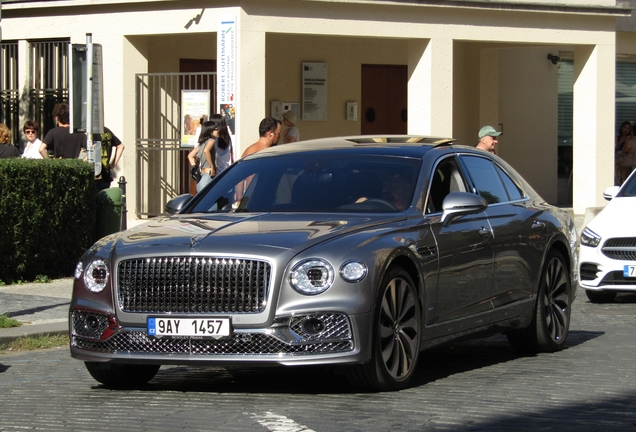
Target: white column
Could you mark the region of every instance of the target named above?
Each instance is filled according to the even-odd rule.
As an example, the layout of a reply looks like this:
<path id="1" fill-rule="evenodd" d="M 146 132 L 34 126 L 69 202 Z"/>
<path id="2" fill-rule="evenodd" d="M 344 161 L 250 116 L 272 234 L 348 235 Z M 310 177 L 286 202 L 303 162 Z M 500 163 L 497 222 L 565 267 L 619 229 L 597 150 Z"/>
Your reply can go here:
<path id="1" fill-rule="evenodd" d="M 614 154 L 615 80 L 615 44 L 583 46 L 575 48 L 574 64 L 573 113 L 573 209 L 575 214 L 584 214 L 586 208 L 603 206 L 605 202 L 602 195 L 604 189 L 614 184 Z"/>
<path id="2" fill-rule="evenodd" d="M 234 144 L 237 146 L 236 154 L 239 158 L 247 147 L 259 139 L 258 128 L 261 120 L 268 115 L 266 108 L 266 32 L 261 30 L 250 30 L 254 27 L 249 24 L 249 16 L 242 14 L 239 20 L 238 30 L 238 66 L 237 77 L 238 83 L 237 87 L 238 95 L 236 121 L 236 126 L 240 142 Z"/>
<path id="3" fill-rule="evenodd" d="M 128 226 L 130 228 L 136 218 L 136 213 L 141 210 L 137 206 L 137 186 L 140 179 L 137 171 L 136 126 L 136 109 L 135 88 L 136 84 L 135 73 L 148 73 L 148 37 L 123 37 L 121 41 L 121 50 L 119 59 L 123 60 L 121 64 L 121 75 L 111 77 L 114 82 L 108 86 L 109 91 L 118 92 L 115 99 L 107 98 L 108 103 L 105 103 L 105 123 L 118 137 L 126 147 L 118 167 L 116 182 L 122 174 L 126 179 L 126 199 Z M 118 99 L 122 110 L 116 111 Z M 116 62 L 118 57 L 109 56 Z M 105 82 L 105 98 L 107 92 Z M 105 62 L 104 69 L 108 66 Z"/>
<path id="4" fill-rule="evenodd" d="M 453 136 L 452 124 L 453 112 L 452 108 L 453 78 L 453 41 L 449 38 L 436 38 L 429 40 L 409 40 L 408 45 L 408 134 L 443 136 Z"/>
<path id="5" fill-rule="evenodd" d="M 29 93 L 30 89 L 30 71 L 31 71 L 29 63 L 29 43 L 25 40 L 18 40 L 18 87 L 19 91 L 18 98 L 21 107 L 25 105 L 21 101 L 29 101 L 30 97 Z M 26 142 L 26 138 L 23 134 L 22 129 L 26 120 L 34 120 L 29 117 L 29 110 L 19 109 L 19 125 L 20 135 L 13 139 L 14 143 Z M 43 137 L 42 125 L 39 125 L 40 129 L 39 138 L 42 139 Z"/>

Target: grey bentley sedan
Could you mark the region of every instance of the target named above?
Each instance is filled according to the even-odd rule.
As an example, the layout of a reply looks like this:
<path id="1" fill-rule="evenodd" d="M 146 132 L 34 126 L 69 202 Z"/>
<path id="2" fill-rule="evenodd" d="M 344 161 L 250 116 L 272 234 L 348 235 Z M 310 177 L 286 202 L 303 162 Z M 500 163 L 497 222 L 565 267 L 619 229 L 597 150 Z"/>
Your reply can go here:
<path id="1" fill-rule="evenodd" d="M 70 315 L 71 356 L 84 361 L 92 377 L 109 387 L 137 386 L 150 381 L 162 365 L 331 365 L 344 372 L 355 386 L 378 391 L 404 389 L 413 377 L 421 350 L 460 339 L 503 333 L 517 351 L 525 353 L 554 352 L 565 346 L 576 285 L 576 229 L 566 212 L 547 204 L 510 166 L 498 157 L 471 147 L 454 145 L 450 139 L 410 136 L 369 137 L 365 136 L 307 141 L 276 147 L 253 154 L 233 164 L 196 195 L 177 196 L 166 205 L 167 215 L 97 241 L 82 257 L 76 267 Z"/>

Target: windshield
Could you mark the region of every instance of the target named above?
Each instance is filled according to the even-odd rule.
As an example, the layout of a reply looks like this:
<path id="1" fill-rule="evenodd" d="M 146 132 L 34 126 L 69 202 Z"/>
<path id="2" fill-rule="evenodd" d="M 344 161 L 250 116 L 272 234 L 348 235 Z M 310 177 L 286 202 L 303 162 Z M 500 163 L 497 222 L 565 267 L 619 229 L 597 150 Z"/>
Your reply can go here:
<path id="1" fill-rule="evenodd" d="M 319 154 L 308 152 L 298 155 L 267 157 L 243 161 L 232 166 L 209 188 L 195 198 L 195 203 L 187 213 L 250 212 L 395 212 L 405 210 L 412 202 L 414 188 L 421 161 L 417 159 L 371 155 L 345 155 L 341 153 Z"/>
<path id="2" fill-rule="evenodd" d="M 623 186 L 622 190 L 620 195 L 624 197 L 632 197 L 636 196 L 636 175 L 632 176 L 630 176 L 627 181 L 628 183 Z"/>

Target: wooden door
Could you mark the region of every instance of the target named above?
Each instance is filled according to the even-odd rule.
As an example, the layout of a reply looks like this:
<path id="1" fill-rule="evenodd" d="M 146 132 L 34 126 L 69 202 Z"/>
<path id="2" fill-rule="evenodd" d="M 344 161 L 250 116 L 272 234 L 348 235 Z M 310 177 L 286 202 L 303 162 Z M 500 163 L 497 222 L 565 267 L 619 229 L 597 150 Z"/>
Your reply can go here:
<path id="1" fill-rule="evenodd" d="M 407 90 L 408 80 L 407 65 L 362 65 L 361 78 L 361 133 L 366 135 L 407 134 Z"/>

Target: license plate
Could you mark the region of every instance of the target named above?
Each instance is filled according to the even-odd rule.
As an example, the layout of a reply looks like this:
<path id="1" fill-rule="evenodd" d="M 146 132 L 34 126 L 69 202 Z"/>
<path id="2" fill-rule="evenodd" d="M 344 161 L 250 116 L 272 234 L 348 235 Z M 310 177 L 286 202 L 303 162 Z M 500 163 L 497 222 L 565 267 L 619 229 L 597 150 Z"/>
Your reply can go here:
<path id="1" fill-rule="evenodd" d="M 623 277 L 628 278 L 636 278 L 636 265 L 625 265 L 624 268 L 623 273 Z"/>
<path id="2" fill-rule="evenodd" d="M 165 318 L 149 317 L 147 320 L 147 335 L 157 337 L 163 337 L 167 336 L 174 337 L 211 338 L 219 339 L 229 337 L 231 333 L 231 323 L 229 318 Z"/>

